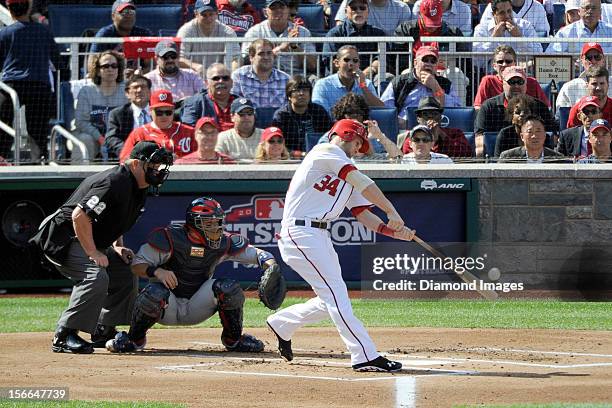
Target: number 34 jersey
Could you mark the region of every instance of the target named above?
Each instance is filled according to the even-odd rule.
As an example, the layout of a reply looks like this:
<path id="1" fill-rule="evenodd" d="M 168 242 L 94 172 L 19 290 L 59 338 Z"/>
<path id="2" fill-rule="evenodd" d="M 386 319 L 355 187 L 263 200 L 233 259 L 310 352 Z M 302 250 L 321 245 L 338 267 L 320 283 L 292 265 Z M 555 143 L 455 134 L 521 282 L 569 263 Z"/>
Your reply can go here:
<path id="1" fill-rule="evenodd" d="M 349 183 L 344 180 L 349 172 L 356 170 L 355 165 L 342 149 L 333 144 L 326 143 L 317 145 L 308 153 L 292 178 L 285 200 L 283 216 L 284 223 L 290 223 L 294 219 L 309 219 L 325 221 L 332 221 L 339 217 L 345 208 L 363 207 L 372 205 Z"/>

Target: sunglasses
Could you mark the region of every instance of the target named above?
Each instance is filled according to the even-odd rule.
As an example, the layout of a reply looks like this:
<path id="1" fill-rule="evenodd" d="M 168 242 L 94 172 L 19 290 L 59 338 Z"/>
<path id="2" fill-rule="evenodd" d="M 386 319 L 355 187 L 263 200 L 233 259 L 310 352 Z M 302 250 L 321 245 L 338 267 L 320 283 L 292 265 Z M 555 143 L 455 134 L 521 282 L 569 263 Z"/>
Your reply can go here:
<path id="1" fill-rule="evenodd" d="M 123 16 L 129 16 L 134 15 L 136 14 L 136 10 L 131 8 L 127 8 L 118 13 Z"/>
<path id="2" fill-rule="evenodd" d="M 223 75 L 221 76 L 214 76 L 210 78 L 209 79 L 209 80 L 214 81 L 221 81 L 219 80 L 225 81 L 229 81 L 231 78 L 231 76 L 227 75 Z"/>
<path id="3" fill-rule="evenodd" d="M 586 108 L 582 110 L 582 113 L 588 116 L 594 115 L 600 113 L 600 110 L 596 108 L 594 108 L 588 109 Z"/>
<path id="4" fill-rule="evenodd" d="M 102 69 L 116 69 L 120 66 L 116 63 L 113 63 L 109 64 L 105 64 L 99 65 L 99 68 Z"/>
<path id="5" fill-rule="evenodd" d="M 514 63 L 515 61 L 511 59 L 502 59 L 500 60 L 496 60 L 495 63 L 499 65 L 501 65 L 505 63 L 505 65 L 509 65 Z"/>
<path id="6" fill-rule="evenodd" d="M 416 137 L 411 140 L 415 143 L 428 143 L 432 142 L 432 139 L 427 137 L 423 138 Z"/>
<path id="7" fill-rule="evenodd" d="M 174 60 L 178 58 L 178 55 L 173 53 L 172 53 L 159 57 L 163 60 Z"/>
<path id="8" fill-rule="evenodd" d="M 593 61 L 600 61 L 603 59 L 603 55 L 601 54 L 595 54 L 591 55 L 588 55 L 584 57 L 587 60 L 592 62 Z"/>
<path id="9" fill-rule="evenodd" d="M 421 59 L 422 62 L 427 63 L 433 64 L 437 64 L 438 60 L 437 58 L 430 56 L 426 56 Z"/>
<path id="10" fill-rule="evenodd" d="M 525 80 L 521 78 L 514 78 L 507 81 L 506 82 L 511 86 L 521 86 L 525 84 Z"/>
<path id="11" fill-rule="evenodd" d="M 163 109 L 165 110 L 158 109 L 160 110 L 154 110 L 156 116 L 171 116 L 175 113 L 174 112 L 173 110 L 169 110 Z"/>
<path id="12" fill-rule="evenodd" d="M 354 11 L 366 11 L 368 9 L 367 6 L 348 6 Z"/>
<path id="13" fill-rule="evenodd" d="M 355 63 L 359 63 L 359 58 L 350 58 L 347 57 L 343 58 L 343 60 L 345 63 L 351 62 Z"/>
<path id="14" fill-rule="evenodd" d="M 269 145 L 270 144 L 283 144 L 284 142 L 285 141 L 281 138 L 272 138 L 268 140 Z"/>

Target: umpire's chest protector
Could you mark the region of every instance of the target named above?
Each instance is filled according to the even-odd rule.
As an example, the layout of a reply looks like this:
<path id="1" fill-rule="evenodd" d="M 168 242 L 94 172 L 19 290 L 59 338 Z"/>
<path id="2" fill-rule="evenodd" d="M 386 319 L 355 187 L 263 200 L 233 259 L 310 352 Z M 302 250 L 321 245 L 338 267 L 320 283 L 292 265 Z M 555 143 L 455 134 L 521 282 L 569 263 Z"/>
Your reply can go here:
<path id="1" fill-rule="evenodd" d="M 179 284 L 173 291 L 176 297 L 189 298 L 199 289 L 201 285 L 211 277 L 216 266 L 229 249 L 230 243 L 229 239 L 223 239 L 219 249 L 208 248 L 204 243 L 194 243 L 189 239 L 185 230 L 182 226 L 176 226 L 172 225 L 159 232 L 165 232 L 170 243 L 172 254 L 169 260 L 163 267 L 174 272 L 178 280 Z"/>

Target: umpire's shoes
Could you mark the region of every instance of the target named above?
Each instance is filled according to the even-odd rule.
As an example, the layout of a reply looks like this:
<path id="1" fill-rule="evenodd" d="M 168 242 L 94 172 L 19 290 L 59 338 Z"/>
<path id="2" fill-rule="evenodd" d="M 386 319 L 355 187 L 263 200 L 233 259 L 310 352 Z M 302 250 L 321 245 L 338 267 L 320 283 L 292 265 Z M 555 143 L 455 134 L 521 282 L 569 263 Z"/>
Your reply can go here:
<path id="1" fill-rule="evenodd" d="M 398 362 L 389 360 L 384 357 L 380 356 L 373 360 L 362 363 L 356 364 L 352 366 L 353 370 L 360 372 L 369 372 L 373 371 L 380 372 L 396 372 L 402 370 L 402 364 Z"/>
<path id="2" fill-rule="evenodd" d="M 113 339 L 116 335 L 118 333 L 115 326 L 110 326 L 106 325 L 98 324 L 94 332 L 91 336 L 92 343 L 94 348 L 105 348 L 107 341 Z"/>
<path id="3" fill-rule="evenodd" d="M 272 327 L 269 322 L 266 322 L 269 328 L 272 332 L 277 338 L 278 342 L 278 350 L 281 356 L 284 360 L 288 362 L 293 360 L 293 354 L 291 344 L 291 340 L 285 340 L 280 337 Z"/>
<path id="4" fill-rule="evenodd" d="M 67 353 L 84 354 L 88 354 L 93 353 L 94 349 L 92 344 L 81 338 L 78 334 L 78 330 L 64 327 L 65 326 L 61 326 L 56 329 L 52 343 L 52 351 L 59 353 L 63 352 Z"/>
<path id="5" fill-rule="evenodd" d="M 255 337 L 251 335 L 247 334 L 243 334 L 240 339 L 231 346 L 225 344 L 226 350 L 234 352 L 245 352 L 258 353 L 264 350 L 264 346 L 263 342 L 259 340 Z"/>
<path id="6" fill-rule="evenodd" d="M 146 344 L 146 335 L 143 339 L 136 341 L 132 341 L 126 332 L 124 331 L 117 333 L 113 339 L 107 341 L 105 346 L 107 350 L 113 353 L 126 353 L 131 352 L 142 351 Z"/>

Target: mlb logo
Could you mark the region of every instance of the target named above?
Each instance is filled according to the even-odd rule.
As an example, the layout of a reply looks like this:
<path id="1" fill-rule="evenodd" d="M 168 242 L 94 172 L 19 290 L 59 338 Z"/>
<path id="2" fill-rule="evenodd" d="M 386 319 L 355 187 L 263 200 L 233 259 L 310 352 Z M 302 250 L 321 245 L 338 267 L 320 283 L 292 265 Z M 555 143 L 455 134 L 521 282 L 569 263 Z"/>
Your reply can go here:
<path id="1" fill-rule="evenodd" d="M 255 200 L 255 218 L 258 220 L 278 220 L 282 219 L 284 204 L 283 198 L 261 198 Z"/>

